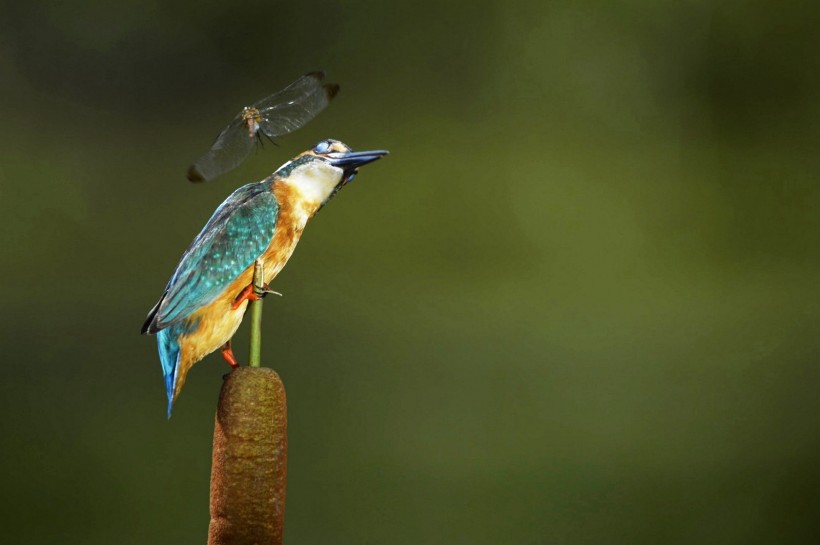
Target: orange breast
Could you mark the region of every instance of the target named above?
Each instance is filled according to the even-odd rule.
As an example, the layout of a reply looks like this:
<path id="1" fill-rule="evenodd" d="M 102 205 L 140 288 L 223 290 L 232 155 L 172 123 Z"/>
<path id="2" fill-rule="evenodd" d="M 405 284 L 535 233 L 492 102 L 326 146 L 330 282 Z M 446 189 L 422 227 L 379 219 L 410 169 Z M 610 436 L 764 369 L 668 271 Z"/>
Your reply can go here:
<path id="1" fill-rule="evenodd" d="M 211 303 L 199 310 L 191 316 L 190 321 L 199 320 L 199 327 L 192 333 L 179 338 L 181 351 L 175 397 L 179 394 L 189 369 L 204 357 L 222 346 L 234 335 L 240 324 L 247 306 L 245 301 L 235 311 L 231 308 L 236 298 L 245 287 L 252 283 L 254 265 L 251 265 L 236 278 L 224 292 Z M 276 181 L 273 190 L 279 204 L 279 210 L 273 239 L 261 257 L 264 265 L 264 280 L 267 285 L 278 275 L 292 254 L 301 236 L 307 221 L 315 212 L 317 207 L 300 199 L 298 193 L 285 183 Z"/>

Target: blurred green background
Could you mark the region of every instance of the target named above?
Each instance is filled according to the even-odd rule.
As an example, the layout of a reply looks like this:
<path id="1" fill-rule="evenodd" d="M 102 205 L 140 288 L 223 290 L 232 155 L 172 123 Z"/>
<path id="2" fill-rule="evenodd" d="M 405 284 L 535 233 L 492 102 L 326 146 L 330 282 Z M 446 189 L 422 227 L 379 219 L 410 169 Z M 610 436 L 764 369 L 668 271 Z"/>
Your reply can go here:
<path id="1" fill-rule="evenodd" d="M 820 543 L 820 254 L 820 19 L 815 3 L 533 1 L 525 2 L 127 2 L 21 3 L 4 7 L 0 25 L 0 277 L 2 281 L 0 423 L 1 514 L 4 542 L 40 544 L 203 544 L 207 530 L 211 435 L 216 397 L 227 365 L 215 354 L 193 369 L 170 422 L 165 420 L 165 396 L 154 338 L 137 334 L 184 249 L 225 196 L 241 184 L 262 179 L 294 154 L 330 136 L 359 149 L 388 148 L 392 155 L 370 166 L 314 219 L 274 288 L 284 294 L 265 305 L 264 361 L 281 373 L 289 395 L 290 455 L 286 544 Z M 207 186 L 187 183 L 184 171 L 239 109 L 318 67 L 343 88 L 331 107 L 305 128 L 256 153 L 243 167 Z M 245 360 L 247 329 L 237 335 L 237 355 Z"/>

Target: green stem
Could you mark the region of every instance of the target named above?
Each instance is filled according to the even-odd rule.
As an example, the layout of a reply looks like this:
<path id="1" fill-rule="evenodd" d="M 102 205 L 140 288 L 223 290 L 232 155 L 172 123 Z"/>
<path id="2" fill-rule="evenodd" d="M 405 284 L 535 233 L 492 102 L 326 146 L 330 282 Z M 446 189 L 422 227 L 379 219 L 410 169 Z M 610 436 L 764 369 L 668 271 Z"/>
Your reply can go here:
<path id="1" fill-rule="evenodd" d="M 262 307 L 263 299 L 250 301 L 250 338 L 249 363 L 249 367 L 261 367 L 261 335 Z M 264 289 L 263 263 L 258 259 L 255 263 L 253 279 L 254 291 L 257 295 L 262 294 Z"/>

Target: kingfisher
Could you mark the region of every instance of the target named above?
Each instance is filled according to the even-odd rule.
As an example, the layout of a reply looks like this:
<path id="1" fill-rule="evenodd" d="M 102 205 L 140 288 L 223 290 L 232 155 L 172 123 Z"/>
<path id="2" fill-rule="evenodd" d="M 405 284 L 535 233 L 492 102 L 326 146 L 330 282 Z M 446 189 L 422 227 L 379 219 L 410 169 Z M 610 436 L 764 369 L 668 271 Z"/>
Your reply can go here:
<path id="1" fill-rule="evenodd" d="M 158 350 L 166 387 L 168 417 L 192 366 L 220 347 L 224 359 L 234 368 L 239 365 L 231 349 L 231 339 L 239 327 L 249 301 L 259 299 L 253 285 L 253 270 L 257 259 L 263 264 L 265 289 L 283 268 L 293 252 L 308 221 L 356 176 L 359 167 L 377 160 L 389 152 L 382 150 L 354 152 L 340 141 L 328 139 L 301 153 L 263 180 L 240 187 L 222 203 L 186 250 L 159 300 L 149 313 L 141 331 L 145 334 L 157 334 Z"/>

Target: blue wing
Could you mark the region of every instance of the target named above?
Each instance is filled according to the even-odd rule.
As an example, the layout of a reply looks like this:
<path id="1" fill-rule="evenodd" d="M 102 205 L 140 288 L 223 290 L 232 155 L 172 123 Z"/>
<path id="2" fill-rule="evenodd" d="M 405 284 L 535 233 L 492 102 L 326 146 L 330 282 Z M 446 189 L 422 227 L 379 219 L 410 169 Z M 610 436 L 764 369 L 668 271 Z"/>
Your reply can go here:
<path id="1" fill-rule="evenodd" d="M 185 252 L 161 299 L 150 313 L 142 332 L 154 333 L 170 325 L 184 320 L 197 310 L 213 301 L 246 269 L 265 251 L 273 237 L 279 208 L 272 191 L 272 182 L 264 181 L 240 187 L 219 206 L 203 229 Z"/>

